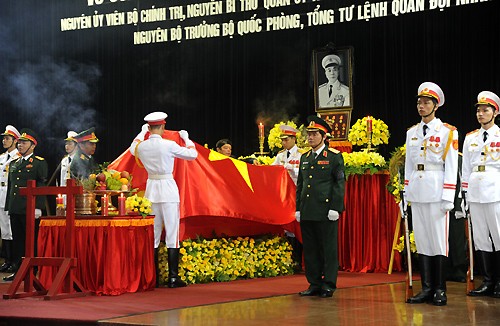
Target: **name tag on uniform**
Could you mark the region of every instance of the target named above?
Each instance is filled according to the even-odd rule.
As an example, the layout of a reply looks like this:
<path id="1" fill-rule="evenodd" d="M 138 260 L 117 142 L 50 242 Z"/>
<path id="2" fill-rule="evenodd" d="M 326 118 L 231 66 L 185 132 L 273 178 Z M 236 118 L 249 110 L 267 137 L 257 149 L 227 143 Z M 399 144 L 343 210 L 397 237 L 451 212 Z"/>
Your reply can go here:
<path id="1" fill-rule="evenodd" d="M 318 161 L 317 163 L 320 165 L 328 165 L 329 163 L 329 161 Z"/>

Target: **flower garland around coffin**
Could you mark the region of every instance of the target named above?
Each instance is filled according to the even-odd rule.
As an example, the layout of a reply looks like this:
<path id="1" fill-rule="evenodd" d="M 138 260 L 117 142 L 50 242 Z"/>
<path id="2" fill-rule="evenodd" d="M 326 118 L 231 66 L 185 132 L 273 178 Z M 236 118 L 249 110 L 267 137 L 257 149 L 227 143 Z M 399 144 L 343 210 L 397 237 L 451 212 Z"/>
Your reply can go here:
<path id="1" fill-rule="evenodd" d="M 180 250 L 179 275 L 183 281 L 189 284 L 197 283 L 220 282 L 243 279 L 280 276 L 293 274 L 294 263 L 292 257 L 292 247 L 284 237 L 275 237 L 258 238 L 240 237 L 234 238 L 202 239 L 186 240 L 182 241 Z M 162 242 L 159 251 L 160 284 L 164 284 L 168 276 L 167 250 Z"/>

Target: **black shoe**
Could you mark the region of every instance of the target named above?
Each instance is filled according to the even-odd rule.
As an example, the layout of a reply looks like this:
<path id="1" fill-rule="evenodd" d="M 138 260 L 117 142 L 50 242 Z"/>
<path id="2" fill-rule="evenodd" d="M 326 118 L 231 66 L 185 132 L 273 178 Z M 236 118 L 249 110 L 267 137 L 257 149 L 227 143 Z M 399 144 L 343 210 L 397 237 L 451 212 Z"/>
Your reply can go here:
<path id="1" fill-rule="evenodd" d="M 497 281 L 497 282 L 493 291 L 492 296 L 492 297 L 496 298 L 500 298 L 500 281 Z"/>
<path id="2" fill-rule="evenodd" d="M 407 303 L 414 304 L 419 304 L 427 302 L 431 302 L 433 297 L 433 294 L 431 290 L 425 290 L 427 291 L 422 291 L 416 295 L 412 297 L 407 300 Z"/>
<path id="3" fill-rule="evenodd" d="M 168 282 L 167 284 L 168 288 L 176 288 L 185 287 L 188 285 L 179 278 L 169 278 Z"/>
<path id="4" fill-rule="evenodd" d="M 494 284 L 490 282 L 483 282 L 479 287 L 475 289 L 468 292 L 467 295 L 470 296 L 489 296 L 493 294 L 494 290 Z"/>
<path id="5" fill-rule="evenodd" d="M 314 287 L 309 287 L 309 288 L 299 293 L 300 296 L 315 296 L 320 295 L 322 289 Z"/>
<path id="6" fill-rule="evenodd" d="M 14 279 L 16 274 L 14 273 L 8 276 L 3 277 L 3 281 L 8 282 L 12 282 Z"/>
<path id="7" fill-rule="evenodd" d="M 438 289 L 437 289 L 434 295 L 433 299 L 432 304 L 438 306 L 443 306 L 447 304 L 447 300 L 446 291 Z"/>
<path id="8" fill-rule="evenodd" d="M 335 292 L 335 289 L 334 289 L 328 288 L 330 289 L 321 289 L 321 291 L 319 295 L 319 297 L 323 298 L 327 298 L 332 297 L 334 292 Z"/>
<path id="9" fill-rule="evenodd" d="M 6 262 L 4 262 L 0 267 L 0 272 L 8 272 L 6 273 L 11 272 L 11 273 L 13 272 L 12 265 L 10 263 Z"/>

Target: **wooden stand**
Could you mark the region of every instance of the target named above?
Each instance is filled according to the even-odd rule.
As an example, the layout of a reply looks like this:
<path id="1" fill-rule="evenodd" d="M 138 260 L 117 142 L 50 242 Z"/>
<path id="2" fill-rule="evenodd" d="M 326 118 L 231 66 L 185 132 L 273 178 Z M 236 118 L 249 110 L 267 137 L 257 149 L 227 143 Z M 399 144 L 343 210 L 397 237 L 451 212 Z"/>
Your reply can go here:
<path id="1" fill-rule="evenodd" d="M 75 243 L 74 239 L 75 217 L 75 194 L 83 194 L 83 188 L 76 185 L 74 180 L 69 179 L 66 187 L 41 187 L 37 188 L 35 180 L 28 180 L 26 188 L 21 188 L 20 195 L 27 195 L 26 214 L 26 247 L 25 256 L 14 280 L 7 291 L 3 296 L 4 299 L 9 299 L 36 296 L 44 296 L 44 300 L 48 300 L 82 296 L 87 296 L 90 292 L 84 289 L 80 282 L 74 275 L 74 271 L 77 266 L 77 260 L 74 255 Z M 67 200 L 65 246 L 65 252 L 64 257 L 34 257 L 34 249 L 35 203 L 37 195 L 57 195 L 60 194 L 67 194 Z M 35 275 L 34 270 L 34 266 L 57 266 L 59 269 L 49 289 L 45 289 L 39 280 Z M 20 286 L 24 280 L 24 291 L 19 291 Z"/>

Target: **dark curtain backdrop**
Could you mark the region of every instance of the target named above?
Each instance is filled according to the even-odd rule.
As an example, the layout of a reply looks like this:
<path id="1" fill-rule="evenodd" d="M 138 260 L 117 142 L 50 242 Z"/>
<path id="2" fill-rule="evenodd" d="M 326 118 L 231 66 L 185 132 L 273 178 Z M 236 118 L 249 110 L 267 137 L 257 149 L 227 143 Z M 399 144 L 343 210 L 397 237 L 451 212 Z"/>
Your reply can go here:
<path id="1" fill-rule="evenodd" d="M 473 105 L 479 90 L 489 90 L 500 93 L 499 63 L 500 35 L 498 22 L 500 5 L 497 1 L 409 14 L 305 28 L 301 30 L 274 31 L 230 38 L 225 37 L 133 46 L 133 26 L 108 27 L 64 32 L 60 32 L 60 18 L 91 14 L 96 10 L 109 13 L 109 5 L 124 11 L 134 7 L 150 8 L 156 1 L 133 1 L 87 8 L 87 1 L 27 1 L 1 1 L 0 6 L 0 85 L 1 129 L 7 124 L 35 129 L 42 137 L 37 152 L 48 160 L 49 166 L 54 169 L 63 155 L 65 134 L 69 129 L 82 130 L 94 125 L 100 141 L 96 155 L 98 162 L 111 161 L 124 151 L 141 128 L 143 115 L 161 109 L 169 114 L 167 128 L 174 130 L 187 129 L 193 141 L 213 147 L 219 138 L 231 138 L 235 155 L 247 155 L 258 150 L 257 121 L 266 121 L 266 134 L 274 124 L 292 117 L 304 124 L 307 116 L 314 113 L 314 99 L 310 81 L 312 51 L 331 42 L 338 46 L 352 46 L 354 50 L 354 102 L 353 121 L 369 114 L 386 121 L 392 134 L 389 145 L 381 148 L 382 154 L 388 154 L 395 147 L 403 144 L 406 129 L 419 121 L 415 105 L 415 95 L 420 82 L 434 81 L 444 89 L 447 104 L 437 112 L 440 118 L 458 127 L 462 140 L 465 133 L 477 128 Z M 357 2 L 353 1 L 322 1 L 304 5 L 304 11 L 310 11 L 319 3 L 322 9 L 342 7 Z M 176 26 L 176 22 L 141 25 L 141 29 Z M 267 12 L 263 8 L 256 11 L 259 18 L 291 9 L 277 9 Z M 185 1 L 157 1 L 157 7 L 177 3 L 185 5 Z M 249 19 L 253 13 L 231 15 L 231 19 Z M 205 18 L 208 22 L 229 20 L 223 16 Z"/>

